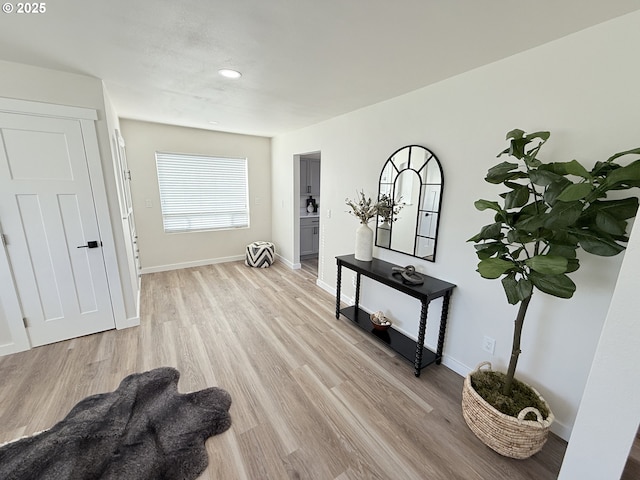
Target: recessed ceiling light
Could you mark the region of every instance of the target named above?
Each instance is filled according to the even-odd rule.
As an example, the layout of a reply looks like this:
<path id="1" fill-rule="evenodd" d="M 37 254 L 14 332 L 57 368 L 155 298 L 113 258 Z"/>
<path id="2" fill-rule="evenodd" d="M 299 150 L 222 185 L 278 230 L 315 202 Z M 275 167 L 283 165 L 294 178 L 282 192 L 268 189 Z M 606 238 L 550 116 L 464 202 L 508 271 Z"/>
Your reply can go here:
<path id="1" fill-rule="evenodd" d="M 217 125 L 220 123 L 217 121 L 208 121 L 208 124 L 213 125 Z"/>
<path id="2" fill-rule="evenodd" d="M 229 69 L 221 69 L 217 72 L 221 75 L 228 78 L 236 79 L 242 77 L 241 73 L 235 70 Z"/>

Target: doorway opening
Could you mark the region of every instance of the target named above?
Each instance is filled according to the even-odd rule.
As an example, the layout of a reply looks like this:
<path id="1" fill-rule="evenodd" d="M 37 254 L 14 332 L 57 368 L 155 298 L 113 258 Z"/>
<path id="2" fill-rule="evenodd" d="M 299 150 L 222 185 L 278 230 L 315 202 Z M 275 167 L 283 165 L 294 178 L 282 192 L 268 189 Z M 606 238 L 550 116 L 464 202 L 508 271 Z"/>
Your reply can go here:
<path id="1" fill-rule="evenodd" d="M 298 208 L 293 211 L 298 215 L 298 241 L 300 265 L 302 269 L 317 277 L 318 273 L 318 263 L 320 247 L 320 201 L 321 153 L 319 151 L 296 155 L 299 170 L 298 181 L 294 190 L 298 192 L 297 197 L 299 199 Z"/>

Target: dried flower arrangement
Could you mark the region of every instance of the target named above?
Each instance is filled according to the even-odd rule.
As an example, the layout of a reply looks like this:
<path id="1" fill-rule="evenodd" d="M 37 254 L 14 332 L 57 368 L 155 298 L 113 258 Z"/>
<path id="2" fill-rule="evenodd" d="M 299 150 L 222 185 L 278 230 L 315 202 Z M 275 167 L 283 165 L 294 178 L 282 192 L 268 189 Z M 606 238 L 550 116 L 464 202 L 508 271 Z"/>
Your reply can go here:
<path id="1" fill-rule="evenodd" d="M 368 224 L 376 215 L 380 215 L 383 219 L 383 221 L 390 222 L 394 221 L 396 216 L 400 211 L 404 205 L 396 202 L 387 194 L 381 195 L 379 201 L 374 204 L 370 197 L 366 197 L 363 191 L 359 191 L 359 197 L 355 200 L 345 199 L 346 204 L 352 209 L 349 213 L 359 218 L 362 224 Z"/>
<path id="2" fill-rule="evenodd" d="M 345 199 L 346 204 L 351 207 L 352 210 L 347 212 L 357 217 L 358 217 L 361 223 L 366 225 L 378 214 L 379 208 L 379 203 L 373 203 L 371 197 L 366 197 L 363 191 L 360 191 L 358 200 Z"/>
<path id="3" fill-rule="evenodd" d="M 386 194 L 382 194 L 378 202 L 378 213 L 382 218 L 384 222 L 390 223 L 396 220 L 398 214 L 404 206 L 404 204 L 394 201 L 390 195 Z"/>

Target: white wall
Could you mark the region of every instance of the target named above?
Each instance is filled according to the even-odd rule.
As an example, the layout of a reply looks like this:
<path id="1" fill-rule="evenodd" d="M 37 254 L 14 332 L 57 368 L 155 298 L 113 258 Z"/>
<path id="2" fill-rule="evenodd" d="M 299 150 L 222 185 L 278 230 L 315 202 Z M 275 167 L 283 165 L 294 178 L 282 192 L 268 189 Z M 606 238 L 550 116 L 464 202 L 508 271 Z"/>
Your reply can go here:
<path id="1" fill-rule="evenodd" d="M 270 138 L 234 134 L 121 119 L 122 134 L 126 142 L 127 156 L 132 177 L 131 186 L 142 269 L 143 273 L 201 265 L 244 258 L 245 245 L 254 241 L 271 239 L 271 187 L 269 179 L 271 173 Z M 214 231 L 166 234 L 163 228 L 155 159 L 155 151 L 248 158 L 250 209 L 250 228 Z"/>
<path id="2" fill-rule="evenodd" d="M 135 316 L 137 308 L 135 295 L 125 294 L 124 289 L 128 284 L 129 268 L 126 258 L 120 255 L 124 248 L 124 241 L 117 198 L 109 137 L 109 129 L 102 81 L 96 78 L 9 62 L 0 61 L 0 97 L 17 99 L 94 109 L 99 113 L 96 128 L 104 178 L 113 238 L 105 239 L 105 232 L 101 232 L 104 245 L 104 252 L 109 264 L 113 261 L 117 263 L 118 272 L 115 272 L 122 288 L 112 292 L 112 300 L 117 328 L 122 328 L 140 323 Z"/>
<path id="3" fill-rule="evenodd" d="M 634 59 L 640 39 L 640 13 L 634 13 L 414 92 L 299 131 L 275 137 L 272 142 L 273 212 L 273 238 L 286 258 L 293 259 L 293 156 L 297 153 L 316 150 L 322 151 L 322 222 L 319 283 L 330 290 L 336 286 L 335 256 L 353 252 L 356 221 L 346 213 L 345 199 L 360 189 L 375 197 L 381 167 L 389 155 L 404 144 L 421 144 L 433 150 L 440 160 L 444 171 L 443 207 L 435 264 L 376 248 L 373 255 L 397 264 L 415 264 L 421 271 L 459 285 L 452 296 L 444 363 L 463 375 L 486 358 L 499 368 L 507 366 L 516 307 L 507 305 L 500 282 L 484 280 L 475 271 L 477 260 L 472 245 L 465 241 L 491 220 L 491 214 L 474 210 L 473 202 L 480 198 L 494 199 L 501 189 L 482 181 L 487 169 L 497 163 L 496 155 L 506 146 L 504 136 L 509 129 L 550 130 L 552 134 L 543 157 L 563 162 L 576 158 L 588 164 L 607 158 L 611 153 L 639 146 L 640 100 L 636 90 L 640 66 Z M 553 430 L 566 439 L 571 431 L 622 259 L 594 257 L 585 253 L 580 256 L 582 268 L 572 276 L 579 287 L 572 300 L 560 300 L 537 292 L 529 308 L 518 375 L 538 388 L 551 404 L 557 419 Z M 400 329 L 416 336 L 419 307 L 417 302 L 364 281 L 362 303 L 366 309 L 387 311 Z M 497 339 L 493 358 L 480 348 L 484 334 Z M 354 294 L 348 272 L 342 283 L 347 296 Z M 440 303 L 434 301 L 428 321 L 436 321 Z M 427 344 L 433 346 L 436 336 L 428 331 Z M 428 381 L 428 369 L 422 381 Z"/>
<path id="4" fill-rule="evenodd" d="M 640 222 L 636 222 L 634 227 L 600 339 L 587 384 L 559 477 L 562 480 L 595 480 L 620 478 L 640 423 L 640 383 L 638 379 L 640 324 L 638 317 L 640 310 L 640 277 L 637 272 L 640 261 Z"/>

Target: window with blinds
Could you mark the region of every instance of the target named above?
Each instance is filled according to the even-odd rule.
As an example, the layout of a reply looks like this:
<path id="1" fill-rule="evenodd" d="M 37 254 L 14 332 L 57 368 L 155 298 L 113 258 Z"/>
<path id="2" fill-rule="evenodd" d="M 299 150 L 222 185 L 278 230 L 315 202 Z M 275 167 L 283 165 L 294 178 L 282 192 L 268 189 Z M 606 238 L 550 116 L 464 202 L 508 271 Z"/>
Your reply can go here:
<path id="1" fill-rule="evenodd" d="M 249 226 L 247 158 L 230 158 L 156 152 L 156 161 L 161 203 L 161 208 L 165 232 L 179 232 L 242 228 Z"/>

